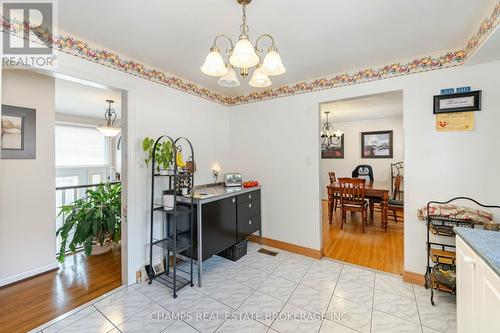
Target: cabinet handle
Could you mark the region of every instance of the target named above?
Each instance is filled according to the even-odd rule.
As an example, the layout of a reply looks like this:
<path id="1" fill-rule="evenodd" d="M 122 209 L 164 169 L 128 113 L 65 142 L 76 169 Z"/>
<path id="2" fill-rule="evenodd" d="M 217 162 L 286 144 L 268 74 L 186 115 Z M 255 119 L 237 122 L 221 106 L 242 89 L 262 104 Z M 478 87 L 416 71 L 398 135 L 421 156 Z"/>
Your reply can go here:
<path id="1" fill-rule="evenodd" d="M 252 206 L 252 204 L 250 202 L 248 206 L 250 209 Z"/>
<path id="2" fill-rule="evenodd" d="M 253 224 L 252 223 L 252 220 L 249 220 L 249 225 Z"/>
<path id="3" fill-rule="evenodd" d="M 471 264 L 473 266 L 475 266 L 476 262 L 475 259 L 469 256 L 464 256 L 464 263 Z"/>
<path id="4" fill-rule="evenodd" d="M 235 204 L 236 198 L 233 197 L 232 200 L 233 204 L 234 202 Z"/>
<path id="5" fill-rule="evenodd" d="M 248 198 L 251 199 L 252 197 L 251 193 L 250 195 L 249 193 Z"/>

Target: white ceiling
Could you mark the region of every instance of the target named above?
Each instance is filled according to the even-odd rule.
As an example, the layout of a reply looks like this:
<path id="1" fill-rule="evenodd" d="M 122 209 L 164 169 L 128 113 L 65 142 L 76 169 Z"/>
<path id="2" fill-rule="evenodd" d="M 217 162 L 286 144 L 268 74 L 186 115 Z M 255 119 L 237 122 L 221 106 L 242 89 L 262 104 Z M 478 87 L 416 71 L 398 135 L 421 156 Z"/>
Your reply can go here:
<path id="1" fill-rule="evenodd" d="M 322 122 L 326 117 L 324 111 L 330 111 L 329 119 L 337 123 L 373 119 L 377 119 L 403 116 L 403 98 L 402 91 L 394 91 L 385 93 L 370 95 L 349 99 L 347 99 L 321 104 L 321 115 Z"/>
<path id="2" fill-rule="evenodd" d="M 483 19 L 493 7 L 497 0 L 386 0 L 382 1 L 364 0 L 312 0 L 308 1 L 272 0 L 253 0 L 247 11 L 251 40 L 263 33 L 270 33 L 274 36 L 288 72 L 282 76 L 273 78 L 274 87 L 284 84 L 406 59 L 411 57 L 449 49 L 462 48 Z M 236 89 L 221 88 L 216 83 L 216 79 L 202 75 L 200 68 L 215 36 L 220 33 L 226 33 L 236 40 L 241 22 L 241 9 L 235 0 L 151 0 L 147 1 L 129 0 L 59 0 L 59 21 L 62 30 L 96 43 L 216 91 L 232 96 L 257 90 L 248 86 L 248 78 Z"/>
<path id="3" fill-rule="evenodd" d="M 121 114 L 121 92 L 112 90 L 99 88 L 58 78 L 55 78 L 55 108 L 57 113 L 61 113 L 80 116 L 98 118 L 104 118 L 105 111 L 108 106 L 105 100 L 110 99 L 116 101 L 113 105 L 119 119 Z"/>

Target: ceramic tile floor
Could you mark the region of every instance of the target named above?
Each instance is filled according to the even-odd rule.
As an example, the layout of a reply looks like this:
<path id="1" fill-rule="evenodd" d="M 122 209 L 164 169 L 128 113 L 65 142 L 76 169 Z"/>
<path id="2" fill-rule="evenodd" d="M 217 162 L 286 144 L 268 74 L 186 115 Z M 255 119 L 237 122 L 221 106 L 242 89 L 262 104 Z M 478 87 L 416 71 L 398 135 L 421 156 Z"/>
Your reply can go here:
<path id="1" fill-rule="evenodd" d="M 204 263 L 204 287 L 185 288 L 180 291 L 177 299 L 173 299 L 170 290 L 156 282 L 151 285 L 144 283 L 122 288 L 39 328 L 33 332 L 86 332 L 161 332 L 165 333 L 200 332 L 256 333 L 261 332 L 279 333 L 298 332 L 413 332 L 428 333 L 456 331 L 456 308 L 454 296 L 442 293 L 437 294 L 435 308 L 430 303 L 430 292 L 422 287 L 405 283 L 398 277 L 329 260 L 316 260 L 279 250 L 279 254 L 275 257 L 258 253 L 259 245 L 249 242 L 248 254 L 236 263 L 217 256 Z"/>

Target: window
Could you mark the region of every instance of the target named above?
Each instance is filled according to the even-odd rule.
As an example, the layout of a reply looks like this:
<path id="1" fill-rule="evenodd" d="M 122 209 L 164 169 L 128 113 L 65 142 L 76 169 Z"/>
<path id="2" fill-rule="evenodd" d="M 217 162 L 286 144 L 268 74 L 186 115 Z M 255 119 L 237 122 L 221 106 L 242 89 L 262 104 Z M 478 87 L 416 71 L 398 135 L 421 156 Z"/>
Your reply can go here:
<path id="1" fill-rule="evenodd" d="M 55 125 L 55 147 L 56 167 L 92 166 L 104 166 L 109 164 L 108 151 L 108 145 L 106 139 L 97 129 L 90 127 L 63 125 Z"/>

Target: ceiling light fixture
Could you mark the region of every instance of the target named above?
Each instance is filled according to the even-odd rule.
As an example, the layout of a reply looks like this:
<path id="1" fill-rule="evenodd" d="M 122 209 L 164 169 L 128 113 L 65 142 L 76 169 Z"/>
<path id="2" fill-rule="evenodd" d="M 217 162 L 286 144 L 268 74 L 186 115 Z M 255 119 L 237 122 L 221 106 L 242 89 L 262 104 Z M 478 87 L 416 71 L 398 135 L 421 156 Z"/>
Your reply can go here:
<path id="1" fill-rule="evenodd" d="M 249 73 L 249 68 L 257 66 L 249 83 L 253 87 L 267 87 L 272 84 L 268 76 L 275 76 L 284 74 L 286 71 L 274 42 L 274 38 L 269 34 L 263 34 L 258 37 L 254 46 L 250 41 L 248 33 L 249 29 L 246 19 L 246 7 L 253 0 L 235 0 L 242 6 L 243 14 L 242 18 L 243 22 L 240 28 L 240 37 L 235 45 L 229 36 L 223 34 L 217 35 L 201 69 L 203 73 L 210 76 L 221 77 L 218 81 L 218 84 L 224 87 L 235 87 L 240 85 L 234 67 L 240 68 L 240 75 L 245 79 Z M 230 48 L 225 51 L 228 56 L 228 62 L 226 65 L 217 45 L 217 41 L 221 38 L 228 40 Z M 271 45 L 262 63 L 259 55 L 264 51 L 258 48 L 259 42 L 265 38 L 270 39 Z"/>
<path id="2" fill-rule="evenodd" d="M 321 147 L 326 149 L 329 148 L 333 147 L 335 145 L 340 143 L 340 140 L 343 134 L 343 132 L 339 130 L 334 131 L 333 124 L 334 123 L 329 122 L 329 117 L 330 111 L 325 111 L 326 116 L 326 120 L 323 124 L 321 129 L 320 136 L 322 140 Z"/>
<path id="3" fill-rule="evenodd" d="M 109 107 L 106 109 L 104 117 L 106 121 L 106 125 L 99 125 L 97 128 L 104 136 L 109 137 L 114 137 L 120 133 L 120 128 L 114 127 L 114 121 L 116 120 L 117 116 L 116 112 L 115 111 L 112 107 L 113 100 L 106 100 L 107 103 L 109 103 Z"/>

